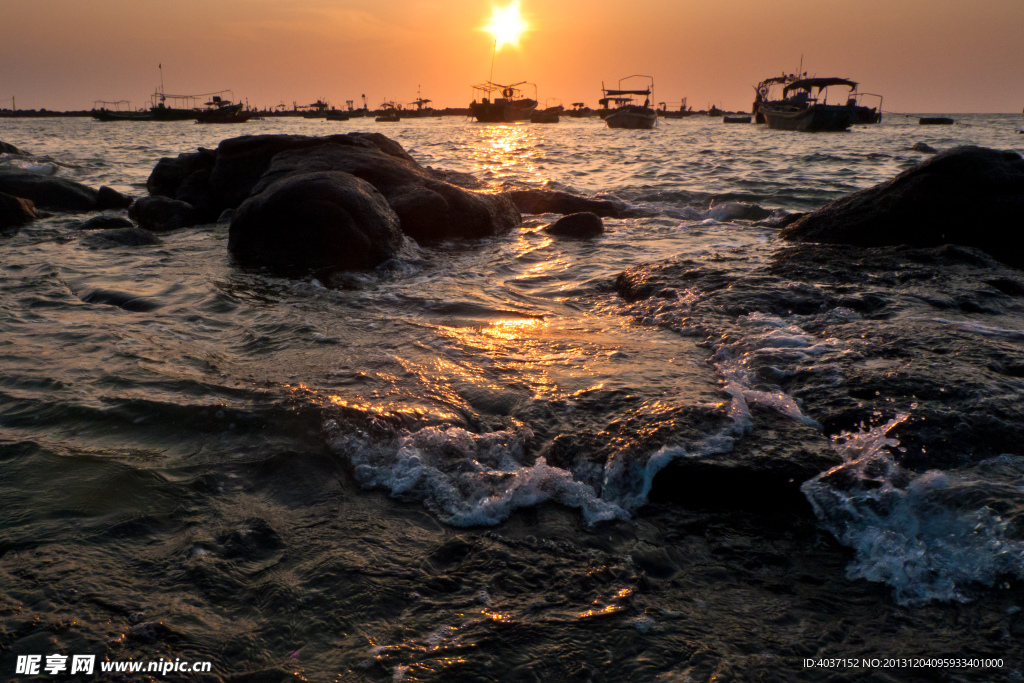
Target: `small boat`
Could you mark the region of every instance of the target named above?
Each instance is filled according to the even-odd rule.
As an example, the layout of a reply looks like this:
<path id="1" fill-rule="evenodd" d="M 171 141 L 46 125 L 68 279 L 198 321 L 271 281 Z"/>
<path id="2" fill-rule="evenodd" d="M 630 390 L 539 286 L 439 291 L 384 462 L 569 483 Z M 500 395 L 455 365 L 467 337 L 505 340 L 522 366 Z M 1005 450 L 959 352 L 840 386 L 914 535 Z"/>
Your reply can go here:
<path id="1" fill-rule="evenodd" d="M 329 121 L 348 121 L 351 117 L 350 111 L 332 109 L 326 113 L 325 118 Z"/>
<path id="2" fill-rule="evenodd" d="M 690 117 L 698 113 L 687 107 L 687 98 L 682 98 L 680 108 L 677 110 L 667 110 L 667 103 L 663 102 L 659 103 L 659 108 L 657 111 L 657 115 L 664 118 L 675 119 Z"/>
<path id="3" fill-rule="evenodd" d="M 252 112 L 243 111 L 243 104 L 239 103 L 235 104 L 215 94 L 206 104 L 207 108 L 195 114 L 196 123 L 244 123 L 252 117 Z"/>
<path id="4" fill-rule="evenodd" d="M 543 110 L 534 112 L 530 119 L 531 123 L 541 124 L 558 123 L 560 116 L 563 112 L 565 108 L 560 104 L 548 106 Z M 545 103 L 547 105 L 550 100 Z"/>
<path id="5" fill-rule="evenodd" d="M 946 117 L 921 117 L 919 120 L 919 125 L 950 125 L 955 123 L 954 119 Z"/>
<path id="6" fill-rule="evenodd" d="M 307 110 L 302 114 L 303 118 L 311 119 L 322 118 L 327 118 L 327 112 L 330 106 L 323 98 L 319 98 L 317 101 L 309 105 Z"/>
<path id="7" fill-rule="evenodd" d="M 575 118 L 584 118 L 592 116 L 594 112 L 583 102 L 576 102 L 572 104 L 573 109 L 568 112 L 568 115 Z"/>
<path id="8" fill-rule="evenodd" d="M 606 107 L 613 102 L 620 105 L 604 117 L 609 128 L 653 130 L 657 123 L 657 115 L 655 111 L 650 105 L 650 100 L 653 93 L 653 77 L 642 75 L 633 75 L 620 80 L 618 89 L 606 89 L 602 83 L 603 98 L 600 102 Z M 632 79 L 647 79 L 646 88 L 628 89 L 623 89 L 623 82 Z M 643 105 L 633 104 L 633 97 L 646 96 Z"/>
<path id="9" fill-rule="evenodd" d="M 386 102 L 382 104 L 380 112 L 375 119 L 376 122 L 399 122 L 400 120 L 399 110 L 393 102 Z"/>
<path id="10" fill-rule="evenodd" d="M 473 86 L 474 98 L 470 105 L 470 114 L 480 122 L 485 123 L 502 123 L 529 120 L 536 109 L 538 103 L 536 97 L 536 85 L 525 81 L 507 85 L 497 84 L 489 81 L 482 84 Z M 525 97 L 520 86 L 529 85 L 535 90 L 534 98 Z M 494 95 L 500 93 L 500 98 Z"/>
<path id="11" fill-rule="evenodd" d="M 723 122 L 727 124 L 747 124 L 751 123 L 752 117 L 750 116 L 723 116 Z"/>
<path id="12" fill-rule="evenodd" d="M 835 132 L 848 130 L 851 125 L 862 122 L 860 118 L 868 116 L 858 110 L 856 89 L 858 84 L 851 80 L 840 78 L 806 78 L 789 82 L 783 89 L 783 99 L 758 103 L 757 111 L 764 115 L 768 129 L 812 132 L 831 131 Z M 828 104 L 825 94 L 830 86 L 839 86 L 850 88 L 845 104 Z M 875 123 L 881 116 L 873 109 L 868 109 L 876 118 Z"/>
<path id="13" fill-rule="evenodd" d="M 92 117 L 98 121 L 104 122 L 121 121 L 148 121 L 152 120 L 152 115 L 147 111 L 134 111 L 130 109 L 130 102 L 125 99 L 120 101 L 96 101 L 94 104 L 94 108 L 91 113 Z M 120 107 L 123 103 L 129 107 L 125 110 L 121 110 Z M 106 105 L 113 105 L 114 109 L 108 109 Z M 101 105 L 97 108 L 95 105 Z"/>

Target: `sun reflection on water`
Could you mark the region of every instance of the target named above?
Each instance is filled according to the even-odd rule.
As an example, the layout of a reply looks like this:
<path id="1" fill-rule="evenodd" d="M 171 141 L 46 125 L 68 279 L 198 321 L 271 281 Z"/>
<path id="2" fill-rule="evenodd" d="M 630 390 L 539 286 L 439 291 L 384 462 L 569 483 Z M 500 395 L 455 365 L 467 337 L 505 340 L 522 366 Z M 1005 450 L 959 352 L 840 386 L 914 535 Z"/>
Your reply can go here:
<path id="1" fill-rule="evenodd" d="M 537 166 L 538 146 L 538 135 L 532 126 L 521 124 L 481 124 L 476 128 L 475 143 L 470 145 L 468 149 L 472 171 L 495 175 L 500 180 L 513 177 L 542 183 L 548 179 L 541 177 Z"/>

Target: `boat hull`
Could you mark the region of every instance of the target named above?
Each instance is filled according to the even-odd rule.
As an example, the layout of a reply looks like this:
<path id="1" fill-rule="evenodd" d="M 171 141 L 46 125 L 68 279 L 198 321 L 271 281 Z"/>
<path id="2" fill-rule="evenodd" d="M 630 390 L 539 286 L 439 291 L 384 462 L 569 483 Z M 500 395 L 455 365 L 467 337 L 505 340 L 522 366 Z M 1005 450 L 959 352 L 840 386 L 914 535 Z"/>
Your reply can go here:
<path id="1" fill-rule="evenodd" d="M 491 102 L 473 102 L 470 106 L 471 114 L 481 123 L 503 123 L 529 120 L 534 113 L 537 105 L 536 101 L 528 99 L 516 100 L 508 100 L 501 98 Z"/>
<path id="2" fill-rule="evenodd" d="M 215 109 L 199 112 L 196 116 L 196 123 L 226 124 L 231 123 L 243 123 L 249 120 L 252 116 L 251 112 L 242 111 L 242 104 L 225 106 Z"/>
<path id="3" fill-rule="evenodd" d="M 657 120 L 657 116 L 655 112 L 649 108 L 644 110 L 629 110 L 624 108 L 612 112 L 605 119 L 609 128 L 626 129 L 640 129 L 647 130 L 652 129 L 656 126 Z"/>
<path id="4" fill-rule="evenodd" d="M 764 116 L 768 129 L 787 130 L 809 132 L 839 132 L 848 130 L 851 124 L 855 122 L 855 112 L 849 107 L 843 106 L 815 104 L 805 108 L 760 106 L 759 113 Z"/>
<path id="5" fill-rule="evenodd" d="M 159 121 L 195 120 L 198 112 L 194 109 L 184 109 L 167 107 L 162 105 L 158 105 L 150 109 L 152 120 Z"/>

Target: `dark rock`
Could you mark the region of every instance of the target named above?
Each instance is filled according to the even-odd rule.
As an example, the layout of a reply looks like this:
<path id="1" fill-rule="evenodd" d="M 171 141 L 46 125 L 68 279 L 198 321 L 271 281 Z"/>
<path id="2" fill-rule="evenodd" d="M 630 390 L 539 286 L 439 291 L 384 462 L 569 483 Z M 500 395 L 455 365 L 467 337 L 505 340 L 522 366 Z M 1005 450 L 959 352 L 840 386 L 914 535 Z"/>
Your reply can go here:
<path id="1" fill-rule="evenodd" d="M 161 159 L 147 183 L 151 193 L 186 201 L 196 209 L 196 221 L 214 221 L 227 210 L 235 209 L 251 196 L 259 194 L 283 177 L 323 171 L 348 173 L 369 183 L 384 195 L 399 217 L 404 233 L 421 240 L 472 238 L 500 234 L 520 224 L 519 213 L 510 201 L 500 196 L 473 192 L 446 181 L 450 179 L 466 185 L 467 179 L 458 174 L 432 171 L 417 164 L 397 142 L 375 133 L 351 133 L 324 137 L 285 135 L 246 136 L 222 141 L 209 158 L 182 154 L 176 159 Z"/>
<path id="2" fill-rule="evenodd" d="M 115 306 L 131 312 L 147 312 L 159 308 L 160 304 L 150 299 L 132 293 L 100 288 L 88 290 L 79 294 L 79 298 L 84 302 Z"/>
<path id="3" fill-rule="evenodd" d="M 122 246 L 144 246 L 162 244 L 161 240 L 150 231 L 134 227 L 124 228 L 92 231 L 83 237 L 82 241 L 90 247 L 99 248 L 108 248 Z"/>
<path id="4" fill-rule="evenodd" d="M 15 154 L 23 154 L 23 152 L 13 145 L 2 141 L 0 141 L 0 153 Z"/>
<path id="5" fill-rule="evenodd" d="M 104 214 L 89 219 L 83 222 L 78 226 L 80 230 L 101 230 L 123 228 L 131 228 L 135 225 L 125 216 Z"/>
<path id="6" fill-rule="evenodd" d="M 107 186 L 101 186 L 97 192 L 97 206 L 100 210 L 128 208 L 133 203 L 133 198 L 125 195 Z"/>
<path id="7" fill-rule="evenodd" d="M 212 150 L 201 148 L 197 152 L 179 154 L 177 158 L 161 158 L 156 165 L 147 180 L 147 189 L 151 195 L 177 198 L 178 187 L 192 174 L 200 170 L 209 171 L 213 167 L 216 157 Z"/>
<path id="8" fill-rule="evenodd" d="M 281 177 L 244 202 L 232 216 L 227 248 L 242 265 L 265 266 L 277 269 L 310 268 L 340 268 L 349 269 L 370 268 L 398 254 L 404 244 L 397 216 L 380 193 L 369 184 L 344 172 L 322 171 Z"/>
<path id="9" fill-rule="evenodd" d="M 852 194 L 804 216 L 783 230 L 780 236 L 791 241 L 876 246 L 907 245 L 921 247 L 954 244 L 976 247 L 1015 267 L 1024 267 L 1024 234 L 1013 221 L 1024 215 L 1024 161 L 1018 153 L 974 147 L 959 147 L 939 154 L 883 184 Z"/>
<path id="10" fill-rule="evenodd" d="M 35 212 L 34 205 L 30 200 L 0 192 L 0 230 L 4 230 L 20 226 L 32 221 L 37 217 Z"/>
<path id="11" fill-rule="evenodd" d="M 97 190 L 64 178 L 40 175 L 34 172 L 0 172 L 0 192 L 31 200 L 35 206 L 42 209 L 62 211 L 91 211 L 98 209 L 98 194 Z"/>
<path id="12" fill-rule="evenodd" d="M 210 183 L 212 192 L 219 200 L 218 211 L 228 208 L 236 208 L 254 192 L 254 188 L 270 165 L 275 156 L 282 152 L 314 148 L 327 144 L 376 150 L 389 157 L 415 163 L 399 144 L 380 134 L 372 133 L 352 133 L 322 137 L 313 137 L 294 135 L 275 135 L 245 136 L 222 141 L 216 151 L 216 162 L 211 172 Z M 320 168 L 303 170 L 329 170 Z"/>
<path id="13" fill-rule="evenodd" d="M 673 460 L 655 476 L 649 498 L 651 502 L 671 502 L 693 509 L 743 509 L 764 512 L 792 511 L 810 513 L 810 508 L 799 486 L 805 481 L 842 463 L 842 459 L 820 435 L 816 429 L 793 421 L 779 415 L 762 413 L 754 416 L 754 427 L 751 434 L 735 441 L 735 449 L 727 453 L 695 457 L 681 457 Z"/>
<path id="14" fill-rule="evenodd" d="M 535 190 L 517 190 L 503 193 L 504 196 L 509 198 L 521 212 L 531 214 L 541 214 L 545 213 L 566 214 L 589 212 L 601 217 L 621 218 L 630 214 L 629 208 L 624 202 L 601 199 L 594 199 L 582 197 L 559 191 Z"/>
<path id="15" fill-rule="evenodd" d="M 581 239 L 590 238 L 604 233 L 604 226 L 600 217 L 593 213 L 587 212 L 566 215 L 554 223 L 545 227 L 544 231 L 554 236 Z"/>
<path id="16" fill-rule="evenodd" d="M 506 232 L 519 224 L 520 214 L 510 201 L 500 196 L 477 193 L 437 180 L 412 160 L 383 153 L 378 148 L 328 143 L 315 147 L 282 152 L 276 155 L 253 192 L 257 193 L 278 178 L 300 173 L 320 171 L 342 171 L 369 183 L 384 195 L 400 220 L 402 232 L 418 240 L 486 237 Z"/>
<path id="17" fill-rule="evenodd" d="M 194 209 L 189 203 L 160 196 L 142 197 L 133 203 L 129 211 L 129 217 L 145 229 L 160 232 L 189 227 L 197 223 Z"/>
<path id="18" fill-rule="evenodd" d="M 935 154 L 939 151 L 925 143 L 921 142 L 917 142 L 907 150 L 910 151 L 914 151 L 922 153 L 931 154 Z"/>

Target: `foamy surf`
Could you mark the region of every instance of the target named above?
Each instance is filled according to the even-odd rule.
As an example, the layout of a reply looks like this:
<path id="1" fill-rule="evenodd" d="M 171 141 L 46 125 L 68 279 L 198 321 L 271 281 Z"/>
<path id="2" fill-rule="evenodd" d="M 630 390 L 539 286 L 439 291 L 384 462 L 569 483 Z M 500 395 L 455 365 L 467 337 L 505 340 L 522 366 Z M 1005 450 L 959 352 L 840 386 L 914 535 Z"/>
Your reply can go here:
<path id="1" fill-rule="evenodd" d="M 1009 455 L 991 459 L 965 471 L 947 472 L 932 470 L 917 475 L 899 466 L 889 450 L 899 447 L 899 441 L 887 434 L 909 416 L 901 414 L 884 424 L 837 436 L 833 442 L 847 462 L 804 483 L 802 489 L 823 526 L 841 542 L 854 550 L 855 558 L 846 569 L 849 577 L 884 583 L 892 587 L 894 598 L 901 604 L 920 604 L 930 601 L 970 601 L 972 586 L 997 586 L 1004 577 L 1024 578 L 1024 542 L 1010 535 L 1010 521 L 986 503 L 994 491 L 1005 499 L 1007 482 L 1012 481 L 1019 502 L 1024 500 L 1019 481 L 1024 472 L 1024 458 Z"/>

